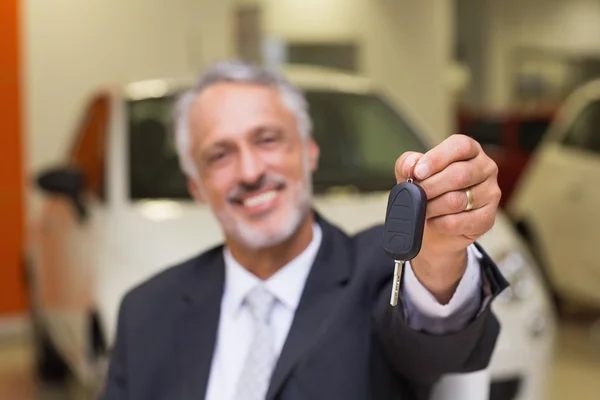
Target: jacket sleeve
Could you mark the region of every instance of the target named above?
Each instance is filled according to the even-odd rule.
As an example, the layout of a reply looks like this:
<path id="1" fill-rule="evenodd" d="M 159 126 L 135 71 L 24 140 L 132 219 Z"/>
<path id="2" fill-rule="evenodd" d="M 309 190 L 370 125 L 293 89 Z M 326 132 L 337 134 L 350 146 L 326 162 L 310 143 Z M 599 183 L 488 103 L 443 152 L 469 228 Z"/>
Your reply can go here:
<path id="1" fill-rule="evenodd" d="M 442 305 L 417 278 L 410 262 L 405 262 L 401 289 L 404 300 L 403 304 L 407 312 L 409 326 L 416 330 L 421 330 L 436 334 L 444 334 L 462 330 L 474 317 L 480 311 L 483 298 L 482 282 L 480 261 L 482 256 L 473 244 L 467 248 L 467 265 L 465 271 L 448 303 Z"/>
<path id="2" fill-rule="evenodd" d="M 128 381 L 127 358 L 127 304 L 127 295 L 121 303 L 118 317 L 117 328 L 117 332 L 114 346 L 111 351 L 108 371 L 107 376 L 103 390 L 99 396 L 99 400 L 126 400 L 128 397 Z"/>
<path id="3" fill-rule="evenodd" d="M 376 333 L 390 364 L 397 373 L 408 382 L 414 398 L 427 398 L 433 386 L 443 375 L 453 373 L 465 373 L 481 370 L 487 367 L 491 358 L 500 329 L 500 325 L 490 307 L 492 301 L 508 284 L 490 257 L 477 245 L 482 255 L 480 262 L 482 281 L 482 300 L 478 313 L 461 330 L 445 334 L 433 334 L 426 331 L 412 329 L 408 323 L 408 315 L 405 302 L 402 297 L 397 306 L 392 308 L 389 304 L 389 297 L 391 290 L 391 282 L 383 280 L 376 294 L 375 317 Z"/>

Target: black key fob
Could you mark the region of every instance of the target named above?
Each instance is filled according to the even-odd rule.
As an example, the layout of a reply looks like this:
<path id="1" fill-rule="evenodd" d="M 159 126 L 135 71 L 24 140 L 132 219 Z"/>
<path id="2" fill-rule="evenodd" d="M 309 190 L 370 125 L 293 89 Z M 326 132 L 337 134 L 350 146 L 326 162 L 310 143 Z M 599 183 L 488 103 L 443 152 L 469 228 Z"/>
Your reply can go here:
<path id="1" fill-rule="evenodd" d="M 384 250 L 395 260 L 402 261 L 412 260 L 419 252 L 421 248 L 423 234 L 426 214 L 426 209 L 427 199 L 424 190 L 418 185 L 409 180 L 398 184 L 393 187 L 389 195 L 385 223 L 383 243 Z"/>

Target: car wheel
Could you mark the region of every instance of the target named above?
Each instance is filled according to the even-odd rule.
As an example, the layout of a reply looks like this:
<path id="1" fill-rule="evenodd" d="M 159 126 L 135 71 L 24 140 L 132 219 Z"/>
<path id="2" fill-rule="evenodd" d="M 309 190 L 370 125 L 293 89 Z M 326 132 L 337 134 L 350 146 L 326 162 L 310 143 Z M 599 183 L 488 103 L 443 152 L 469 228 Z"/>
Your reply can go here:
<path id="1" fill-rule="evenodd" d="M 68 367 L 57 351 L 51 341 L 45 333 L 39 331 L 39 329 L 35 328 L 34 336 L 33 340 L 34 350 L 35 371 L 38 379 L 44 383 L 52 384 L 56 384 L 65 382 L 69 376 L 69 371 Z"/>
<path id="2" fill-rule="evenodd" d="M 23 263 L 24 277 L 28 294 L 29 308 L 29 313 L 31 318 L 32 334 L 32 342 L 34 357 L 34 366 L 37 379 L 44 383 L 55 384 L 64 382 L 69 377 L 69 369 L 64 361 L 52 343 L 44 327 L 38 311 L 36 305 L 34 289 L 34 279 L 32 265 L 26 256 Z"/>
<path id="3" fill-rule="evenodd" d="M 97 313 L 93 312 L 89 319 L 89 325 L 88 329 L 90 338 L 89 343 L 89 355 L 93 369 L 90 388 L 95 394 L 99 395 L 104 386 L 107 372 L 108 370 L 108 356 L 106 343 Z"/>

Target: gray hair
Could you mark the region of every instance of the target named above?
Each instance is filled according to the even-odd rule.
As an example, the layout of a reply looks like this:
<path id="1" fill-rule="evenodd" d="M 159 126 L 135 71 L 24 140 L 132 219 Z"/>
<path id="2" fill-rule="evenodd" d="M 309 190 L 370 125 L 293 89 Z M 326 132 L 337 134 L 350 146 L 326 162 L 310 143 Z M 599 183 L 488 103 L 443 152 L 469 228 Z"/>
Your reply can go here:
<path id="1" fill-rule="evenodd" d="M 312 125 L 308 110 L 308 104 L 301 91 L 281 75 L 274 71 L 238 60 L 222 61 L 215 64 L 203 73 L 192 88 L 186 91 L 180 96 L 175 105 L 175 144 L 179 157 L 181 170 L 189 177 L 198 178 L 196 168 L 191 156 L 190 149 L 191 138 L 189 128 L 189 113 L 192 105 L 199 94 L 213 84 L 224 82 L 236 82 L 260 85 L 272 87 L 278 90 L 284 105 L 295 115 L 299 131 L 303 138 L 309 138 L 312 129 Z"/>

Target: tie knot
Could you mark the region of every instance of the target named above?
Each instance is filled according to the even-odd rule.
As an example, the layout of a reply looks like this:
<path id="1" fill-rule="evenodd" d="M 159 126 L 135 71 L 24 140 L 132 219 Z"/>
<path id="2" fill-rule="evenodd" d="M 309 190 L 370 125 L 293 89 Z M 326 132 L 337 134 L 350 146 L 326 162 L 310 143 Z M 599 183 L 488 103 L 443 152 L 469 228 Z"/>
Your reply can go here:
<path id="1" fill-rule="evenodd" d="M 249 292 L 245 299 L 245 301 L 254 319 L 259 321 L 263 323 L 267 322 L 270 313 L 275 300 L 275 297 L 266 289 L 262 286 L 257 286 Z"/>

